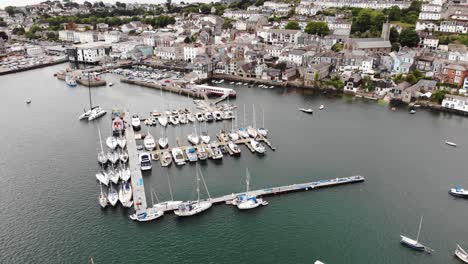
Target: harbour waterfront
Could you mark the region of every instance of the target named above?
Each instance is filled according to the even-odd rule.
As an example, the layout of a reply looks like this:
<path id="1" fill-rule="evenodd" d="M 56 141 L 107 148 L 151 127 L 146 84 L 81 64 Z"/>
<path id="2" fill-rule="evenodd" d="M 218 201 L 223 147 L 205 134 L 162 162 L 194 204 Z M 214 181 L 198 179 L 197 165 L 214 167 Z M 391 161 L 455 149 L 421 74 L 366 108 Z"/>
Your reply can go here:
<path id="1" fill-rule="evenodd" d="M 243 121 L 243 105 L 246 104 L 248 124 L 252 118 L 252 103 L 257 110 L 257 123 L 261 122 L 261 108 L 265 109 L 265 124 L 278 151 L 268 151 L 264 157 L 253 155 L 242 145 L 242 156 L 225 158 L 222 162 L 207 161 L 202 170 L 211 195 L 215 196 L 244 190 L 245 167 L 250 167 L 252 189 L 362 174 L 367 179 L 364 183 L 268 198 L 269 206 L 243 213 L 230 206 L 216 206 L 200 215 L 187 219 L 168 214 L 154 222 L 144 224 L 132 222 L 127 216 L 132 212 L 119 207 L 101 210 L 97 202 L 99 187 L 94 176 L 97 169 L 98 127 L 105 137 L 110 134 L 109 115 L 94 122 L 78 122 L 77 117 L 88 104 L 88 89 L 82 86 L 70 88 L 52 76 L 65 65 L 51 67 L 0 77 L 4 102 L 0 106 L 2 154 L 0 158 L 0 174 L 3 185 L 0 194 L 0 263 L 85 263 L 92 256 L 95 263 L 245 263 L 254 260 L 258 263 L 313 263 L 317 258 L 326 263 L 460 263 L 452 256 L 457 243 L 468 246 L 467 201 L 450 196 L 447 191 L 455 185 L 468 187 L 465 160 L 468 155 L 467 118 L 454 115 L 420 110 L 414 116 L 402 109 L 392 113 L 387 106 L 355 99 L 328 98 L 318 95 L 308 95 L 306 91 L 279 88 L 271 89 L 248 88 L 224 83 L 224 87 L 237 87 L 237 98 L 230 101 L 238 105 L 239 123 Z M 121 83 L 118 76 L 104 75 L 115 86 L 92 89 L 93 102 L 108 110 L 115 106 L 142 115 L 154 109 L 194 107 L 191 98 Z M 143 173 L 147 195 L 151 187 L 162 201 L 169 199 L 168 177 L 177 200 L 195 199 L 195 166 L 189 164 L 182 167 L 163 168 L 154 165 L 151 173 Z M 436 251 L 432 256 L 409 250 L 399 244 L 399 234 L 415 237 L 419 215 L 425 215 L 421 240 Z M 169 126 L 166 133 L 172 146 L 176 137 L 184 141 L 192 126 Z M 212 138 L 224 125 L 220 122 L 207 124 Z M 156 138 L 161 134 L 160 125 L 148 128 Z M 297 110 L 302 107 L 315 109 L 314 115 L 307 115 Z M 457 142 L 457 148 L 444 145 L 445 140 Z M 325 110 L 318 111 L 319 104 L 325 104 Z M 33 101 L 29 106 L 24 101 L 29 98 Z"/>

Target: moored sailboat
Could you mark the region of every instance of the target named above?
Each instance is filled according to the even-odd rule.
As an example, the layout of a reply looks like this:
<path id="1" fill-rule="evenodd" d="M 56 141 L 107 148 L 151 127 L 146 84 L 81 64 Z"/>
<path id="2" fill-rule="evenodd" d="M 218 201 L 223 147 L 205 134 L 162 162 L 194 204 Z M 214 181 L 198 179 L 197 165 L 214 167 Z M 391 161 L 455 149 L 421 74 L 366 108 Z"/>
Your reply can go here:
<path id="1" fill-rule="evenodd" d="M 199 171 L 198 164 L 197 166 L 197 170 L 196 174 L 197 178 L 197 185 L 196 189 L 197 193 L 197 200 L 195 201 L 188 201 L 180 204 L 177 210 L 173 212 L 178 216 L 192 216 L 196 214 L 200 213 L 208 209 L 212 206 L 211 198 L 203 176 Z M 200 200 L 200 174 L 202 180 L 208 196 L 208 200 L 203 200 L 205 201 Z"/>
<path id="2" fill-rule="evenodd" d="M 461 246 L 457 244 L 457 247 L 454 253 L 459 259 L 465 263 L 468 263 L 468 254 Z"/>
<path id="3" fill-rule="evenodd" d="M 100 185 L 100 193 L 98 197 L 98 200 L 101 207 L 103 208 L 107 207 L 108 203 L 107 195 L 103 192 L 101 183 Z"/>
<path id="4" fill-rule="evenodd" d="M 249 195 L 250 179 L 250 174 L 248 168 L 246 168 L 246 191 L 245 195 L 240 195 L 242 196 L 237 197 L 237 200 L 236 204 L 238 208 L 238 209 L 245 210 L 252 209 L 257 207 L 261 205 L 267 205 L 268 203 L 262 199 L 252 195 Z"/>
<path id="5" fill-rule="evenodd" d="M 413 249 L 421 251 L 425 251 L 429 253 L 433 250 L 426 246 L 420 243 L 419 240 L 420 233 L 422 226 L 422 222 L 423 218 L 421 215 L 419 226 L 417 235 L 416 240 L 410 238 L 402 235 L 400 235 L 401 238 L 400 243 L 409 247 Z"/>
<path id="6" fill-rule="evenodd" d="M 101 151 L 98 154 L 97 158 L 99 163 L 102 165 L 106 164 L 108 160 L 107 156 L 104 151 L 103 148 L 101 134 L 99 129 L 98 129 L 100 144 Z"/>
<path id="7" fill-rule="evenodd" d="M 118 198 L 118 193 L 114 187 L 113 188 L 112 184 L 111 182 L 108 192 L 108 200 L 111 205 L 114 206 L 117 204 Z"/>

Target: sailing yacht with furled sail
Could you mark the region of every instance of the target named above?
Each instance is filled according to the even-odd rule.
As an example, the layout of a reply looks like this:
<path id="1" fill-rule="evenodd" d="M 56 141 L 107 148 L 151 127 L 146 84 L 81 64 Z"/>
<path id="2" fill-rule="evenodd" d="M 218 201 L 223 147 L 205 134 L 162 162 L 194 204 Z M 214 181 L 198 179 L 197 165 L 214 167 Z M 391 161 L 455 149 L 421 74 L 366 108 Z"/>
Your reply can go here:
<path id="1" fill-rule="evenodd" d="M 250 174 L 248 168 L 246 168 L 246 193 L 237 197 L 237 202 L 234 203 L 237 205 L 238 209 L 244 210 L 251 209 L 255 208 L 261 205 L 267 205 L 268 203 L 262 199 L 252 195 L 249 195 L 250 179 Z"/>
<path id="2" fill-rule="evenodd" d="M 103 208 L 107 207 L 108 203 L 107 195 L 103 192 L 101 183 L 100 186 L 100 193 L 98 198 L 100 206 Z"/>
<path id="3" fill-rule="evenodd" d="M 249 136 L 255 139 L 257 136 L 258 135 L 257 130 L 255 127 L 256 127 L 255 112 L 255 107 L 253 104 L 253 119 L 252 121 L 253 125 L 248 127 L 247 128 L 247 132 Z"/>
<path id="4" fill-rule="evenodd" d="M 421 216 L 419 226 L 417 235 L 416 240 L 414 240 L 405 236 L 401 235 L 400 235 L 402 244 L 407 246 L 413 249 L 421 251 L 425 251 L 429 253 L 433 251 L 433 250 L 426 246 L 420 243 L 419 240 L 420 233 L 422 226 L 423 216 Z"/>
<path id="5" fill-rule="evenodd" d="M 237 141 L 239 138 L 239 134 L 237 132 L 238 120 L 237 115 L 237 111 L 236 109 L 235 115 L 235 119 L 232 123 L 231 121 L 231 130 L 228 135 L 231 140 L 233 141 Z M 235 125 L 234 127 L 234 123 L 235 121 Z"/>
<path id="6" fill-rule="evenodd" d="M 124 207 L 130 207 L 133 205 L 132 198 L 132 188 L 130 183 L 128 182 L 123 182 L 120 186 L 118 196 L 119 196 L 119 200 Z"/>
<path id="7" fill-rule="evenodd" d="M 111 136 L 106 139 L 106 144 L 110 149 L 114 150 L 117 146 L 118 145 L 117 140 L 115 137 Z"/>
<path id="8" fill-rule="evenodd" d="M 158 140 L 158 142 L 159 146 L 163 149 L 167 148 L 168 144 L 168 139 L 165 135 L 165 132 L 166 128 L 162 129 L 161 130 L 161 136 Z"/>
<path id="9" fill-rule="evenodd" d="M 148 131 L 147 135 L 145 137 L 143 142 L 145 149 L 147 149 L 149 151 L 153 150 L 156 146 L 155 141 L 152 135 Z"/>
<path id="10" fill-rule="evenodd" d="M 188 135 L 188 140 L 191 144 L 196 145 L 198 145 L 200 140 L 199 136 L 198 136 L 196 128 L 195 123 L 193 125 L 193 129 L 192 133 Z"/>
<path id="11" fill-rule="evenodd" d="M 266 137 L 268 133 L 268 131 L 265 127 L 264 113 L 264 109 L 262 107 L 262 127 L 258 128 L 258 134 L 263 135 L 261 136 Z"/>
<path id="12" fill-rule="evenodd" d="M 112 183 L 111 182 L 108 192 L 108 197 L 107 195 L 110 204 L 113 206 L 115 206 L 117 204 L 118 198 L 118 193 L 112 185 Z"/>
<path id="13" fill-rule="evenodd" d="M 211 198 L 207 187 L 205 182 L 197 163 L 196 177 L 197 175 L 197 185 L 196 189 L 197 193 L 197 200 L 195 201 L 188 201 L 183 203 L 179 205 L 178 209 L 173 212 L 178 216 L 192 216 L 196 214 L 200 213 L 208 209 L 212 206 Z M 200 174 L 202 180 L 208 196 L 208 200 L 200 200 Z"/>
<path id="14" fill-rule="evenodd" d="M 99 163 L 102 165 L 106 164 L 108 160 L 107 155 L 105 153 L 103 149 L 102 140 L 101 136 L 100 129 L 98 129 L 99 138 L 100 142 L 100 146 L 101 150 L 98 154 L 97 158 Z"/>
<path id="15" fill-rule="evenodd" d="M 100 183 L 105 185 L 108 186 L 109 182 L 109 175 L 104 171 L 97 173 L 96 176 L 97 179 Z"/>

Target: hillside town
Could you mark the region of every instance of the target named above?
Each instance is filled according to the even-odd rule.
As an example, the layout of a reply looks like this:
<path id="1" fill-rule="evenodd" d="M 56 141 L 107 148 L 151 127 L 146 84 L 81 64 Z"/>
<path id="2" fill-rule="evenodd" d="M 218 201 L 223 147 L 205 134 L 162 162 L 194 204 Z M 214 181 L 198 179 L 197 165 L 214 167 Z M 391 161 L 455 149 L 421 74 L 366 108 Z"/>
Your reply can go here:
<path id="1" fill-rule="evenodd" d="M 77 3 L 69 0 L 59 1 L 46 1 L 40 4 L 18 7 L 7 7 L 0 11 L 0 75 L 69 61 L 75 64 L 111 66 L 123 61 L 138 65 L 181 70 L 194 76 L 198 81 L 228 80 L 288 87 L 297 87 L 340 92 L 376 100 L 426 105 L 468 114 L 468 4 L 466 0 L 433 0 L 429 1 L 387 0 L 380 1 L 350 0 L 257 1 L 243 0 L 227 0 L 210 4 L 184 3 L 173 4 L 170 0 L 161 5 L 94 2 Z"/>

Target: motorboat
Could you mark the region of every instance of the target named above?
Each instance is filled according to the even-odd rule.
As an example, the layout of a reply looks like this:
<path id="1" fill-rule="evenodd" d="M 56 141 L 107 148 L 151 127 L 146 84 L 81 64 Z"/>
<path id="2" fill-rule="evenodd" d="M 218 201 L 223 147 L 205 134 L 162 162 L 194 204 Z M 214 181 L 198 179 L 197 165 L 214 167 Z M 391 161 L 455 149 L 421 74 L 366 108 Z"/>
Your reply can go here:
<path id="1" fill-rule="evenodd" d="M 445 141 L 445 145 L 446 144 L 450 146 L 455 147 L 458 145 L 456 143 L 448 141 Z"/>
<path id="2" fill-rule="evenodd" d="M 319 110 L 323 110 L 324 109 L 324 105 L 320 105 L 319 108 Z"/>
<path id="3" fill-rule="evenodd" d="M 153 117 L 152 119 L 151 117 L 151 121 L 150 125 L 152 126 L 156 126 L 158 122 L 158 119 L 157 119 Z"/>
<path id="4" fill-rule="evenodd" d="M 232 141 L 236 141 L 239 140 L 239 135 L 236 131 L 232 131 L 228 134 L 229 136 L 229 137 Z"/>
<path id="5" fill-rule="evenodd" d="M 172 157 L 170 152 L 169 151 L 166 151 L 162 152 L 160 160 L 162 166 L 165 167 L 169 166 L 172 162 Z"/>
<path id="6" fill-rule="evenodd" d="M 196 201 L 189 201 L 182 203 L 177 207 L 179 208 L 173 212 L 178 216 L 191 216 L 202 212 L 208 209 L 212 206 L 211 198 L 210 198 L 207 186 L 202 175 L 201 176 L 202 181 L 208 195 L 208 200 L 203 200 L 205 201 L 200 200 L 200 178 L 199 169 L 197 165 L 197 179 L 196 183 L 197 199 Z"/>
<path id="7" fill-rule="evenodd" d="M 140 153 L 139 156 L 140 168 L 142 171 L 151 170 L 152 168 L 151 160 L 150 159 L 150 155 L 147 153 Z"/>
<path id="8" fill-rule="evenodd" d="M 213 114 L 215 120 L 218 121 L 222 121 L 223 119 L 222 113 L 219 111 L 214 111 Z"/>
<path id="9" fill-rule="evenodd" d="M 127 180 L 128 182 L 131 177 L 131 172 L 129 168 L 127 167 L 121 169 L 120 177 L 122 181 L 126 182 Z"/>
<path id="10" fill-rule="evenodd" d="M 126 139 L 123 137 L 119 137 L 118 139 L 117 137 L 117 142 L 118 146 L 122 149 L 124 149 L 126 145 Z"/>
<path id="11" fill-rule="evenodd" d="M 205 117 L 204 117 L 203 113 L 199 112 L 195 114 L 195 117 L 198 122 L 202 122 L 205 121 Z"/>
<path id="12" fill-rule="evenodd" d="M 135 131 L 137 131 L 141 129 L 141 123 L 140 119 L 138 115 L 133 115 L 131 121 L 132 126 Z"/>
<path id="13" fill-rule="evenodd" d="M 148 132 L 148 133 L 145 137 L 143 142 L 145 149 L 149 151 L 153 150 L 156 146 L 155 141 L 152 135 Z"/>
<path id="14" fill-rule="evenodd" d="M 136 213 L 129 216 L 132 220 L 141 222 L 145 222 L 154 220 L 164 215 L 164 211 L 157 210 L 154 208 L 149 208 L 143 211 L 139 211 Z"/>
<path id="15" fill-rule="evenodd" d="M 457 244 L 457 247 L 454 253 L 462 262 L 467 263 L 468 263 L 468 254 L 461 246 Z"/>
<path id="16" fill-rule="evenodd" d="M 132 203 L 132 187 L 130 183 L 129 182 L 125 182 L 120 185 L 118 196 L 119 198 L 119 200 L 124 207 L 131 207 Z"/>
<path id="17" fill-rule="evenodd" d="M 32 101 L 29 99 L 27 101 L 26 99 L 26 104 L 29 104 L 27 105 L 31 104 Z"/>
<path id="18" fill-rule="evenodd" d="M 75 79 L 71 76 L 67 75 L 65 79 L 66 84 L 70 87 L 76 87 L 77 85 L 77 83 Z"/>
<path id="19" fill-rule="evenodd" d="M 158 139 L 158 143 L 159 145 L 162 149 L 167 148 L 168 144 L 168 138 L 166 137 L 162 137 Z"/>
<path id="20" fill-rule="evenodd" d="M 196 148 L 194 147 L 190 147 L 185 150 L 185 151 L 189 161 L 191 162 L 195 162 L 198 161 L 197 152 Z"/>
<path id="21" fill-rule="evenodd" d="M 116 117 L 112 122 L 112 131 L 114 136 L 118 136 L 123 134 L 123 131 L 124 127 L 122 119 L 120 117 Z"/>
<path id="22" fill-rule="evenodd" d="M 309 109 L 300 108 L 299 110 L 305 113 L 312 114 L 313 112 L 313 110 L 309 108 Z"/>
<path id="23" fill-rule="evenodd" d="M 260 143 L 253 139 L 252 140 L 251 138 L 250 143 L 253 148 L 257 153 L 262 154 L 265 152 L 265 148 L 263 144 Z"/>
<path id="24" fill-rule="evenodd" d="M 103 192 L 101 183 L 100 186 L 100 193 L 98 197 L 99 205 L 103 208 L 107 207 L 108 203 L 107 195 Z"/>
<path id="25" fill-rule="evenodd" d="M 168 119 L 167 116 L 163 115 L 162 115 L 158 117 L 158 122 L 159 122 L 161 126 L 166 127 L 168 123 Z"/>
<path id="26" fill-rule="evenodd" d="M 206 144 L 208 144 L 210 141 L 210 136 L 206 133 L 208 132 L 202 132 L 200 137 L 202 142 Z"/>
<path id="27" fill-rule="evenodd" d="M 174 161 L 176 164 L 177 165 L 184 165 L 186 163 L 185 159 L 183 155 L 183 151 L 179 148 L 173 148 L 171 151 Z"/>
<path id="28" fill-rule="evenodd" d="M 455 186 L 455 187 L 450 189 L 449 192 L 451 194 L 455 196 L 458 196 L 468 198 L 468 190 L 464 190 L 463 188 L 459 186 Z"/>
<path id="29" fill-rule="evenodd" d="M 235 142 L 229 141 L 228 144 L 229 149 L 235 154 L 240 154 L 241 151 L 237 144 L 233 143 Z"/>
<path id="30" fill-rule="evenodd" d="M 267 130 L 264 128 L 258 128 L 257 132 L 264 137 L 266 137 L 268 134 L 268 130 Z"/>
<path id="31" fill-rule="evenodd" d="M 129 158 L 128 153 L 126 151 L 122 151 L 119 156 L 120 160 L 124 163 L 128 163 L 127 162 Z"/>
<path id="32" fill-rule="evenodd" d="M 88 121 L 92 121 L 99 118 L 103 116 L 108 112 L 99 107 L 95 107 L 91 112 L 89 116 L 88 117 Z"/>
<path id="33" fill-rule="evenodd" d="M 205 118 L 207 122 L 213 122 L 214 120 L 213 114 L 210 112 L 205 112 Z"/>
<path id="34" fill-rule="evenodd" d="M 98 181 L 103 184 L 107 186 L 108 186 L 109 182 L 109 176 L 105 171 L 101 171 L 103 172 L 100 172 L 95 175 Z"/>
<path id="35" fill-rule="evenodd" d="M 257 138 L 258 132 L 257 134 L 257 129 L 253 128 L 255 127 L 250 127 L 250 125 L 247 129 L 247 133 L 248 133 L 250 137 L 255 138 L 253 139 Z"/>
<path id="36" fill-rule="evenodd" d="M 413 109 L 412 109 L 408 112 L 411 114 L 415 114 L 417 112 Z"/>
<path id="37" fill-rule="evenodd" d="M 177 125 L 179 124 L 179 116 L 177 115 L 172 115 L 169 117 L 169 121 L 172 123 L 170 124 Z"/>
<path id="38" fill-rule="evenodd" d="M 113 206 L 115 206 L 117 204 L 118 200 L 118 193 L 116 189 L 110 183 L 110 186 L 108 190 L 108 194 L 107 196 L 109 203 Z"/>
<path id="39" fill-rule="evenodd" d="M 247 131 L 243 128 L 239 128 L 239 129 L 238 133 L 240 137 L 245 138 L 249 138 L 249 135 Z"/>
<path id="40" fill-rule="evenodd" d="M 226 111 L 225 113 L 224 111 L 223 119 L 230 120 L 228 119 L 233 119 L 234 117 L 234 115 L 232 111 Z"/>
<path id="41" fill-rule="evenodd" d="M 208 153 L 206 149 L 203 145 L 199 145 L 201 146 L 198 146 L 197 151 L 197 155 L 199 160 L 206 160 L 208 157 Z"/>
<path id="42" fill-rule="evenodd" d="M 111 81 L 109 84 L 110 88 L 111 87 L 114 85 Z"/>
<path id="43" fill-rule="evenodd" d="M 223 155 L 217 144 L 211 144 L 209 145 L 208 145 L 212 153 L 212 154 L 211 158 L 216 160 L 217 159 L 222 159 L 223 157 Z"/>
<path id="44" fill-rule="evenodd" d="M 108 152 L 107 155 L 108 160 L 113 164 L 117 163 L 118 160 L 119 162 L 120 157 L 118 153 L 116 152 Z"/>
<path id="45" fill-rule="evenodd" d="M 187 120 L 193 123 L 193 121 L 194 123 L 196 119 L 195 118 L 193 114 L 189 113 L 188 115 L 187 113 Z"/>
<path id="46" fill-rule="evenodd" d="M 422 222 L 423 218 L 421 215 L 419 226 L 417 235 L 416 240 L 410 238 L 402 235 L 400 235 L 401 238 L 400 243 L 413 249 L 420 251 L 425 251 L 429 253 L 433 250 L 428 247 L 424 245 L 419 242 L 419 237 L 422 226 Z"/>
<path id="47" fill-rule="evenodd" d="M 117 146 L 118 145 L 117 140 L 115 137 L 108 137 L 106 140 L 106 144 L 110 149 L 114 150 Z"/>
<path id="48" fill-rule="evenodd" d="M 179 122 L 182 124 L 187 124 L 188 122 L 187 116 L 185 114 L 181 114 L 179 117 Z"/>

